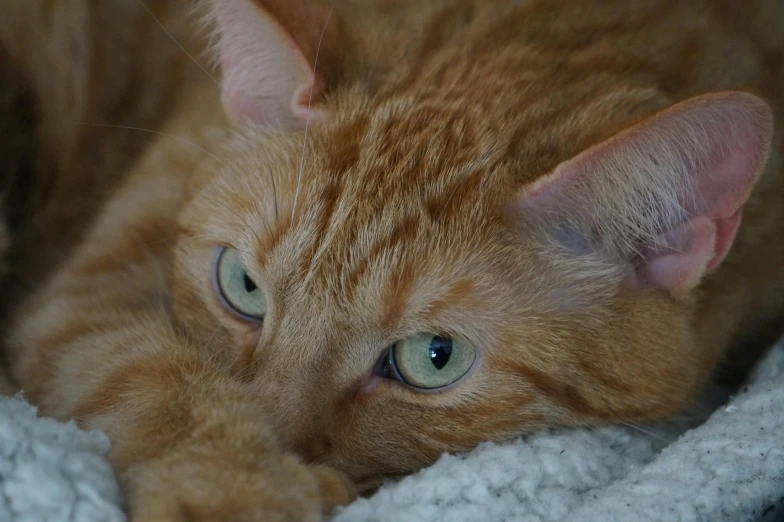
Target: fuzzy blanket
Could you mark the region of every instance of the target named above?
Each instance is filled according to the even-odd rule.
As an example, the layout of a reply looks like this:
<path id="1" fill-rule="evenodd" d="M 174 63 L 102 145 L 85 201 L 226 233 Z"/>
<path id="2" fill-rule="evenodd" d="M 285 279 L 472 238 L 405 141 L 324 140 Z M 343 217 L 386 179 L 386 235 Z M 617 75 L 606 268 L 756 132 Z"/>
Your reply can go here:
<path id="1" fill-rule="evenodd" d="M 399 482 L 385 485 L 372 498 L 362 499 L 339 511 L 332 522 L 421 522 L 581 521 L 585 522 L 642 521 L 776 522 L 784 520 L 784 343 L 771 352 L 752 377 L 747 388 L 714 411 L 707 421 L 694 427 L 685 422 L 640 428 L 612 428 L 547 432 L 503 445 L 485 444 L 467 455 L 445 456 L 432 466 Z M 19 397 L 0 400 L 0 522 L 122 522 L 121 497 L 110 468 L 104 459 L 110 443 L 102 433 L 80 431 L 75 426 L 37 417 L 34 409 Z"/>

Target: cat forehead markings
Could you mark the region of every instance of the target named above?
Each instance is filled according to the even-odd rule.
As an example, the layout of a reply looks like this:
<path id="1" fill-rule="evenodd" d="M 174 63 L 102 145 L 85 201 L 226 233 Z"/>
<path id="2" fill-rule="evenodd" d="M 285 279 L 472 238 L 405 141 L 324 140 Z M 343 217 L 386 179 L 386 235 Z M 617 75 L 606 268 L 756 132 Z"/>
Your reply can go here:
<path id="1" fill-rule="evenodd" d="M 410 185 L 417 181 L 437 182 L 452 170 L 459 169 L 480 158 L 486 158 L 494 148 L 493 143 L 502 137 L 489 126 L 478 105 L 464 100 L 446 100 L 429 97 L 406 97 L 383 101 L 369 99 L 367 94 L 348 91 L 334 103 L 333 122 L 314 134 L 321 135 L 316 153 L 323 161 L 325 169 L 338 173 L 347 173 L 353 178 L 361 179 L 376 175 L 374 168 L 386 169 L 382 178 L 392 182 L 396 177 L 405 176 Z"/>
<path id="2" fill-rule="evenodd" d="M 410 111 L 394 110 L 385 105 L 371 115 L 356 113 L 324 128 L 314 130 L 305 158 L 301 179 L 299 174 L 302 158 L 301 136 L 293 137 L 285 172 L 286 182 L 292 185 L 286 192 L 292 201 L 299 181 L 297 216 L 289 229 L 289 217 L 281 218 L 286 230 L 281 235 L 288 236 L 286 262 L 289 266 L 296 256 L 310 273 L 316 268 L 335 271 L 338 266 L 346 281 L 355 282 L 375 264 L 374 258 L 387 256 L 399 257 L 404 249 L 411 248 L 425 239 L 434 240 L 439 221 L 448 223 L 450 212 L 464 211 L 467 200 L 473 200 L 472 211 L 479 210 L 476 205 L 493 172 L 497 147 L 478 148 L 477 130 L 470 118 L 458 118 L 450 112 L 430 107 Z"/>

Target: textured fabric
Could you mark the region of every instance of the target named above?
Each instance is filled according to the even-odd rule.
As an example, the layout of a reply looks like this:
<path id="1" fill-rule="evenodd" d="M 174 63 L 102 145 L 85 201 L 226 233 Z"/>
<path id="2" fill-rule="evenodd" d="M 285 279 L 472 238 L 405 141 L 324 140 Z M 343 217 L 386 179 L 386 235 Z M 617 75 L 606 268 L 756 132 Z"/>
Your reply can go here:
<path id="1" fill-rule="evenodd" d="M 436 464 L 399 482 L 387 484 L 369 499 L 362 499 L 339 512 L 332 522 L 417 522 L 574 521 L 589 522 L 637 521 L 776 522 L 784 520 L 784 345 L 773 351 L 761 364 L 746 390 L 718 408 L 704 424 L 689 429 L 687 422 L 635 429 L 623 427 L 546 432 L 503 445 L 484 444 L 469 454 L 442 457 Z M 105 458 L 109 445 L 103 433 L 79 431 L 73 423 L 65 424 L 37 417 L 34 409 L 19 398 L 0 399 L 0 522 L 123 522 L 119 490 Z"/>
<path id="2" fill-rule="evenodd" d="M 0 522 L 121 522 L 125 519 L 120 506 L 120 493 L 110 466 L 104 458 L 110 448 L 108 439 L 103 433 L 80 431 L 74 423 L 63 424 L 50 419 L 37 417 L 36 410 L 20 397 L 0 399 L 0 509 Z"/>

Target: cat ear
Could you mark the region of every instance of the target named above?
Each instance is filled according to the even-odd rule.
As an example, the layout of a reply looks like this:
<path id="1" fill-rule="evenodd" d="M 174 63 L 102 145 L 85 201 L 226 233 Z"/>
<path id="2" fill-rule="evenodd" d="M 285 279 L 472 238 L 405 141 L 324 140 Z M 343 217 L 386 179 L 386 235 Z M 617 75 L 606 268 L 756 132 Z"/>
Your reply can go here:
<path id="1" fill-rule="evenodd" d="M 295 128 L 303 126 L 307 120 L 318 120 L 321 116 L 320 111 L 314 107 L 321 99 L 336 63 L 338 40 L 337 22 L 329 0 L 211 0 L 212 12 L 219 34 L 217 53 L 222 72 L 222 99 L 227 114 L 234 122 L 246 122 L 283 128 Z"/>
<path id="2" fill-rule="evenodd" d="M 515 203 L 516 215 L 542 227 L 548 236 L 576 255 L 589 252 L 599 253 L 625 266 L 628 283 L 637 288 L 652 286 L 680 296 L 692 289 L 721 263 L 731 247 L 741 219 L 741 211 L 766 164 L 772 137 L 772 115 L 769 106 L 757 96 L 740 92 L 725 92 L 695 97 L 675 105 L 568 160 L 524 190 Z"/>

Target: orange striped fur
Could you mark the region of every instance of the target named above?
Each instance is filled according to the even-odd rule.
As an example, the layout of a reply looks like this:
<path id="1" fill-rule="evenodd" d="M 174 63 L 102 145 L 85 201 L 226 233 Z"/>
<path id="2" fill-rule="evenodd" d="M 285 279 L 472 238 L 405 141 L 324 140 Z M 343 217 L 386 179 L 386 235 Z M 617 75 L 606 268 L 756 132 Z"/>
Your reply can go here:
<path id="1" fill-rule="evenodd" d="M 388 476 L 408 474 L 447 452 L 467 450 L 486 440 L 502 441 L 545 427 L 646 421 L 671 417 L 690 404 L 713 376 L 742 374 L 784 326 L 784 181 L 781 124 L 784 111 L 784 7 L 776 0 L 701 0 L 335 0 L 313 1 L 312 11 L 331 18 L 316 67 L 310 124 L 258 128 L 241 120 L 241 103 L 221 97 L 221 61 L 211 66 L 210 49 L 224 45 L 209 6 L 236 2 L 270 14 L 301 43 L 305 68 L 316 60 L 312 39 L 323 35 L 305 24 L 309 2 L 238 0 L 140 2 L 136 0 L 1 0 L 0 44 L 24 73 L 38 104 L 36 177 L 29 220 L 20 229 L 8 260 L 9 325 L 3 338 L 13 377 L 45 414 L 106 430 L 113 442 L 111 457 L 127 495 L 133 521 L 313 520 Z M 771 107 L 774 135 L 753 143 L 766 168 L 744 208 L 742 225 L 727 259 L 697 287 L 676 292 L 626 287 L 617 269 L 598 257 L 569 257 L 508 212 L 529 186 L 586 150 L 631 127 L 645 129 L 655 114 L 699 95 L 723 91 L 752 92 L 757 100 L 738 113 L 758 123 L 762 137 Z M 382 352 L 397 340 L 424 330 L 469 340 L 479 349 L 479 364 L 468 377 L 445 391 L 426 394 L 371 374 Z M 269 298 L 263 328 L 225 312 L 211 285 L 215 246 L 237 248 L 249 274 Z M 599 188 L 609 201 L 626 193 L 609 183 Z M 210 40 L 204 20 L 219 36 Z"/>

